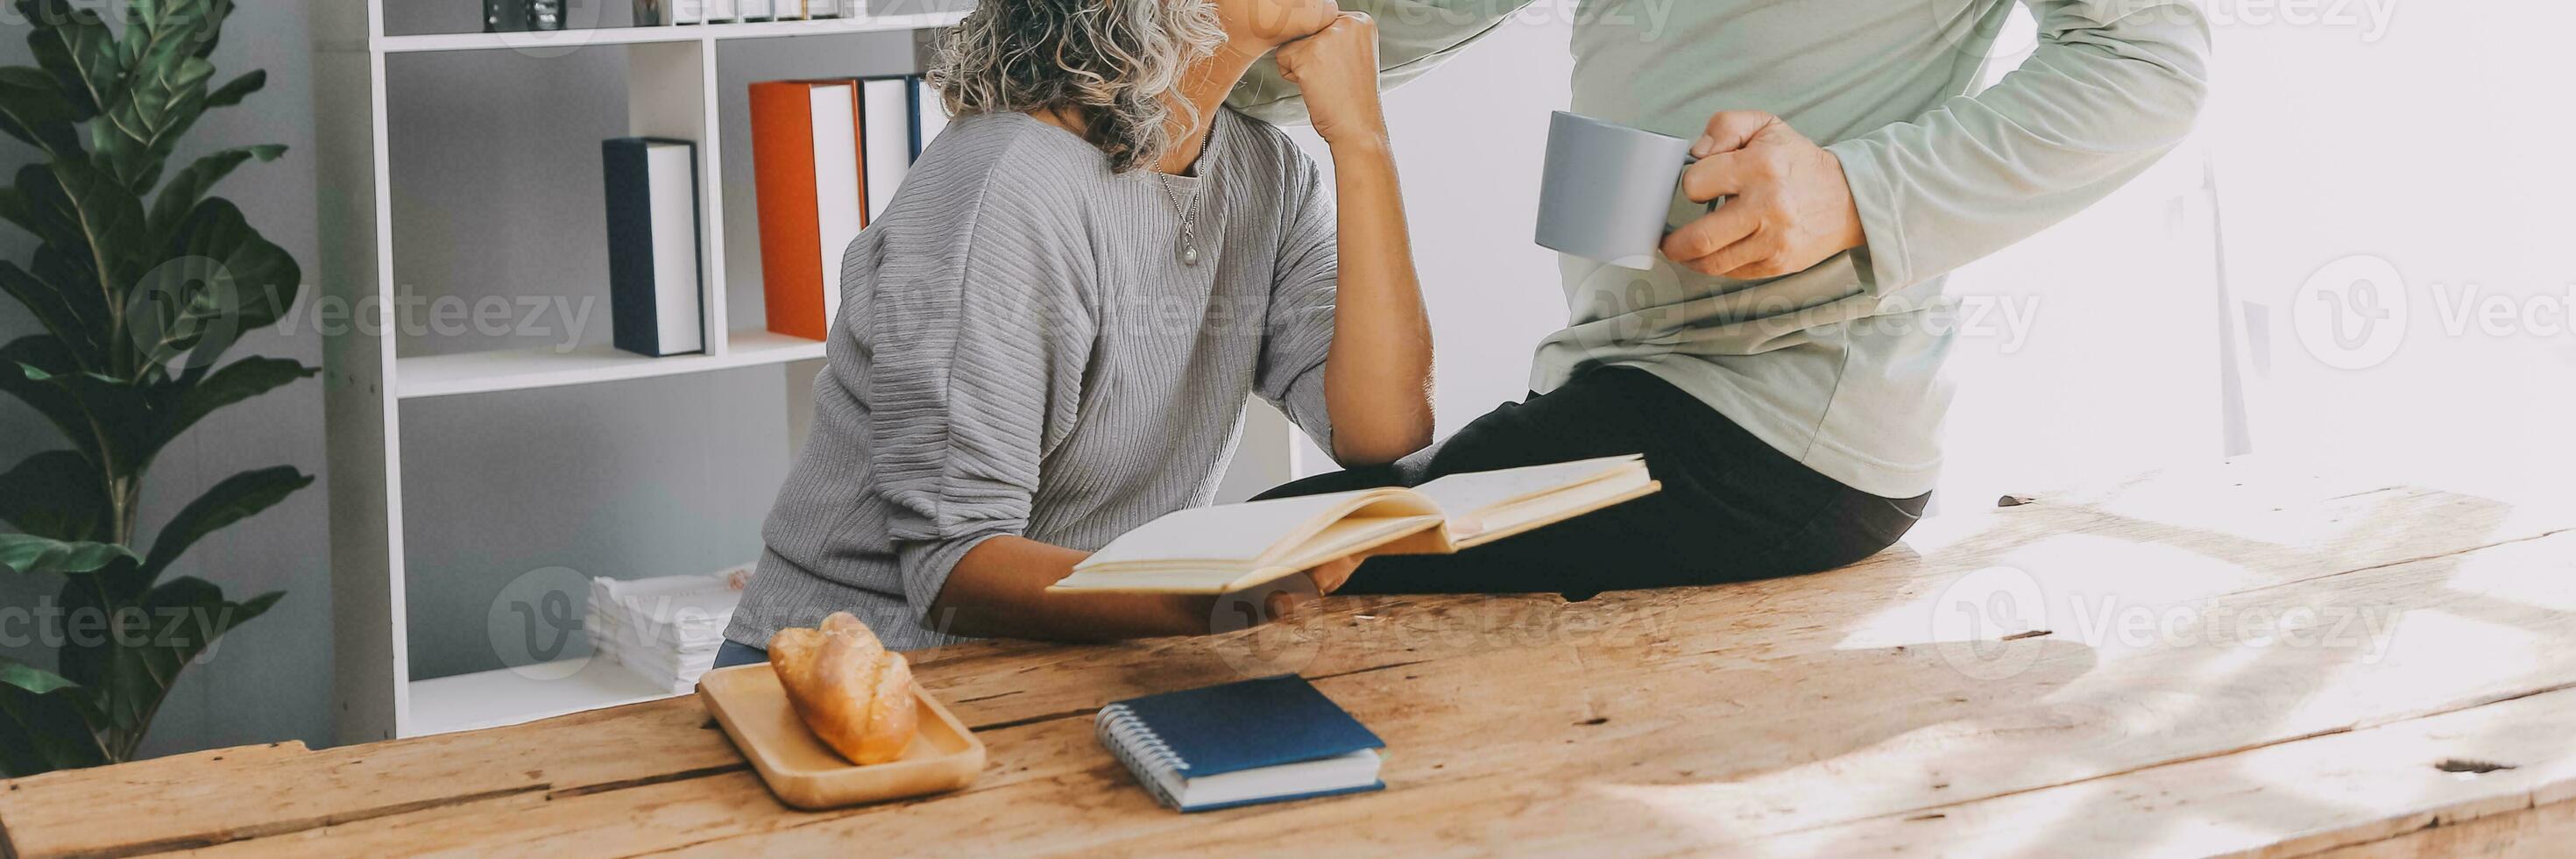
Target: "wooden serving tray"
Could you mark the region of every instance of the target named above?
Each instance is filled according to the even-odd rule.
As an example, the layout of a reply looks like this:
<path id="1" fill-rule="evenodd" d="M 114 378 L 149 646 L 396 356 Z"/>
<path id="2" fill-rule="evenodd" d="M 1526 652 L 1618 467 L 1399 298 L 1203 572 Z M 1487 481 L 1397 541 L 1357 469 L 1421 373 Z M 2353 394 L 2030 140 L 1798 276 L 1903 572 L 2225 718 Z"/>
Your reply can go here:
<path id="1" fill-rule="evenodd" d="M 965 787 L 979 775 L 986 761 L 986 748 L 954 715 L 928 694 L 917 691 L 919 734 L 900 759 L 883 764 L 855 766 L 817 738 L 794 711 L 770 665 L 761 663 L 712 670 L 701 677 L 696 692 L 738 749 L 780 800 L 791 807 L 816 810 L 937 793 Z"/>

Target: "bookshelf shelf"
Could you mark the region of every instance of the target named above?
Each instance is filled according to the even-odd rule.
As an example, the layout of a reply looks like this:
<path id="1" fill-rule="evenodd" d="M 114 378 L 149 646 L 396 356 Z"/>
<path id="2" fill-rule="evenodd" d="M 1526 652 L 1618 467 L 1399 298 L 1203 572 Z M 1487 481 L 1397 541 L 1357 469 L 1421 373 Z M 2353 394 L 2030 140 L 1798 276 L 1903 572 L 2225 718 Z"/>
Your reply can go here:
<path id="1" fill-rule="evenodd" d="M 412 703 L 408 735 L 426 735 L 490 728 L 571 713 L 674 697 L 666 688 L 659 688 L 604 659 L 587 659 L 546 663 L 516 670 L 501 669 L 409 682 L 407 693 Z"/>
<path id="2" fill-rule="evenodd" d="M 405 539 L 445 539 L 453 522 L 430 522 L 429 500 L 407 522 L 405 486 L 436 487 L 434 452 L 406 468 L 404 432 L 408 401 L 774 366 L 790 378 L 776 401 L 788 430 L 778 449 L 795 450 L 810 406 L 812 362 L 824 357 L 824 343 L 767 332 L 747 301 L 743 318 L 727 319 L 734 296 L 759 293 L 757 266 L 727 266 L 727 212 L 737 233 L 756 229 L 747 195 L 728 200 L 725 152 L 745 159 L 749 142 L 725 122 L 741 91 L 719 73 L 719 47 L 759 69 L 763 40 L 914 30 L 954 24 L 963 12 L 892 15 L 827 21 L 610 29 L 555 33 L 386 35 L 386 7 L 404 0 L 315 3 L 312 11 L 321 251 L 314 282 L 350 307 L 399 308 L 402 294 L 438 294 L 452 280 L 491 295 L 592 299 L 601 291 L 549 292 L 588 274 L 494 276 L 493 258 L 519 264 L 557 235 L 459 229 L 464 218 L 515 223 L 588 217 L 563 205 L 566 182 L 516 197 L 459 195 L 453 171 L 497 164 L 520 172 L 503 181 L 528 183 L 530 174 L 591 162 L 595 141 L 573 149 L 544 122 L 591 123 L 603 137 L 631 135 L 696 141 L 705 354 L 652 359 L 597 344 L 561 352 L 548 347 L 405 357 L 402 326 L 348 326 L 325 339 L 334 634 L 336 739 L 352 743 L 503 725 L 669 695 L 606 661 L 563 672 L 501 669 L 415 680 L 410 594 L 415 593 Z M 520 81 L 540 90 L 562 83 L 538 60 L 575 63 L 584 85 L 608 89 L 545 95 L 587 99 L 574 120 L 544 112 L 542 103 L 509 98 Z M 858 51 L 778 51 L 877 68 L 918 62 L 885 39 L 851 43 Z M 746 386 L 680 384 L 635 395 L 722 397 L 680 408 L 740 408 Z M 563 502 L 538 490 L 497 485 L 476 502 L 502 514 Z M 451 126 L 426 141 L 428 121 L 465 114 L 499 120 L 462 136 Z M 619 451 L 625 430 L 603 421 L 584 425 L 598 451 Z M 421 655 L 420 664 L 461 664 L 443 650 Z M 453 640 L 425 633 L 421 647 L 453 646 Z M 744 444 L 739 435 L 696 442 L 703 446 Z M 701 449 L 709 461 L 750 451 Z M 489 453 L 504 460 L 522 451 L 503 445 Z M 592 51 L 612 52 L 617 62 L 591 62 Z M 397 276 L 396 247 L 410 253 Z M 622 127 L 611 104 L 624 102 Z M 550 563 L 532 556 L 525 570 Z"/>
<path id="3" fill-rule="evenodd" d="M 503 50 L 557 53 L 587 46 L 802 37 L 947 27 L 962 19 L 964 13 L 950 12 L 858 17 L 820 21 L 758 22 L 679 26 L 603 28 L 537 32 L 433 34 L 386 36 L 374 40 L 378 51 L 390 54 L 425 52 Z"/>
<path id="4" fill-rule="evenodd" d="M 562 352 L 546 347 L 398 359 L 397 398 L 410 399 L 530 389 L 646 378 L 820 359 L 825 354 L 823 342 L 753 330 L 732 332 L 723 353 L 647 357 L 600 344 Z"/>

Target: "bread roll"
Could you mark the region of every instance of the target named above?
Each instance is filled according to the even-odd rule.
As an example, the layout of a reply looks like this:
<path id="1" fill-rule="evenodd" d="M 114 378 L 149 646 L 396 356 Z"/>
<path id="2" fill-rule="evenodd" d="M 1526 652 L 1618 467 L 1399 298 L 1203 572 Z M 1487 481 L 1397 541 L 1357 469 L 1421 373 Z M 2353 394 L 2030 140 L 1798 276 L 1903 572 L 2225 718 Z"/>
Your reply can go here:
<path id="1" fill-rule="evenodd" d="M 818 628 L 782 628 L 769 642 L 769 661 L 802 721 L 822 740 L 854 764 L 886 763 L 901 757 L 917 733 L 917 709 L 912 675 L 902 655 L 886 650 L 873 632 L 849 613 L 830 614 Z"/>

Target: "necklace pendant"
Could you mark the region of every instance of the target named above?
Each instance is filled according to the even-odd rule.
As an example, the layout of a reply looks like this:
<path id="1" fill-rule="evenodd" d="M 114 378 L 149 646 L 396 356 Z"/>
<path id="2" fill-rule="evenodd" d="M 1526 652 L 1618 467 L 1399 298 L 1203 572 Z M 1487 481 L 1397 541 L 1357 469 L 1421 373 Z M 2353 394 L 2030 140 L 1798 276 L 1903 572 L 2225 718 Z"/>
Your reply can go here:
<path id="1" fill-rule="evenodd" d="M 1185 266 L 1194 267 L 1200 263 L 1200 251 L 1194 244 L 1184 243 L 1180 249 L 1179 256 L 1181 261 Z"/>

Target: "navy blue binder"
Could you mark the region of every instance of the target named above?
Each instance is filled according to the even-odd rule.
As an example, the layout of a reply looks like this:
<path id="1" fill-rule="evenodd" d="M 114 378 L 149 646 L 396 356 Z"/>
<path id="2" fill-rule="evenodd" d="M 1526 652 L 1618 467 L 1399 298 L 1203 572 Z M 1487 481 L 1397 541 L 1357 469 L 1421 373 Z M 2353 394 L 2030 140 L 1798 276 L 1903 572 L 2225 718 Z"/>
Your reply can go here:
<path id="1" fill-rule="evenodd" d="M 1187 812 L 1383 789 L 1376 772 L 1383 741 L 1304 680 L 1290 675 L 1131 699 L 1102 708 L 1095 722 L 1099 739 L 1163 805 Z"/>
<path id="2" fill-rule="evenodd" d="M 655 138 L 619 138 L 602 143 L 613 344 L 620 350 L 656 357 L 705 351 L 698 184 L 696 146 L 690 141 Z"/>

